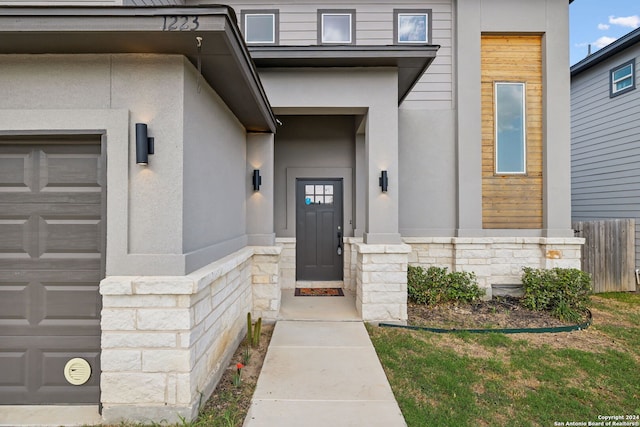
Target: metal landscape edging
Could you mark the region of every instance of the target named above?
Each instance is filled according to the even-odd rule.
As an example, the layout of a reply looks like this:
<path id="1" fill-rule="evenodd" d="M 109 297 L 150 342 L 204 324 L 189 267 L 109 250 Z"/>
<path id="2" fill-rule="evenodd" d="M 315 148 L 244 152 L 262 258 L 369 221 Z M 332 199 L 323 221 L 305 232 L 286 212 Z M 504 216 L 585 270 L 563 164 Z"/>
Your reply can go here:
<path id="1" fill-rule="evenodd" d="M 379 327 L 386 327 L 416 330 L 438 333 L 501 333 L 505 334 L 526 333 L 553 333 L 579 331 L 580 330 L 586 329 L 592 324 L 592 313 L 587 309 L 587 318 L 586 322 L 580 324 L 555 327 L 531 328 L 515 328 L 493 329 L 453 329 L 433 328 L 418 326 L 394 324 L 390 323 L 379 323 Z"/>

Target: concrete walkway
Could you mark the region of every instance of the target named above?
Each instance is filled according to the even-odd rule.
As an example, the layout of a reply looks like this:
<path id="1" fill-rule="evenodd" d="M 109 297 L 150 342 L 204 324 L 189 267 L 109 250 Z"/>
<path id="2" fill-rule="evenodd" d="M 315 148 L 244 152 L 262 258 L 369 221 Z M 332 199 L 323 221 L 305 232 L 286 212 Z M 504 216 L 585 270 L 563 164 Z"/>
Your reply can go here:
<path id="1" fill-rule="evenodd" d="M 407 427 L 363 323 L 356 321 L 318 320 L 308 319 L 304 320 L 281 320 L 276 324 L 244 427 L 343 427 L 349 426 L 358 427 Z M 297 297 L 299 304 L 314 305 L 313 298 L 321 305 L 330 304 L 333 297 Z M 327 317 L 310 315 L 314 310 L 306 310 L 306 317 Z M 293 315 L 296 311 L 289 306 L 284 309 Z M 328 317 L 335 317 L 335 310 L 328 310 Z M 342 301 L 334 300 L 333 304 L 341 305 Z"/>

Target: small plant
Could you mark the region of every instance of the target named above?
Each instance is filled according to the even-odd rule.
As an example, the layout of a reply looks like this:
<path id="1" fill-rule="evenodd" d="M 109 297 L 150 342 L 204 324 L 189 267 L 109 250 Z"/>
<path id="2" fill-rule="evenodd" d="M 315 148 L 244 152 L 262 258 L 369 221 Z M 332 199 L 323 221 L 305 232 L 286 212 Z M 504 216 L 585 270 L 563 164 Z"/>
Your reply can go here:
<path id="1" fill-rule="evenodd" d="M 243 363 L 245 366 L 249 364 L 249 362 L 251 355 L 250 349 L 249 345 L 247 345 L 244 350 L 243 355 Z"/>
<path id="2" fill-rule="evenodd" d="M 247 312 L 247 341 L 248 345 L 252 347 L 256 347 L 259 345 L 261 330 L 262 318 L 260 317 L 255 324 L 256 325 L 252 324 L 251 312 Z"/>
<path id="3" fill-rule="evenodd" d="M 485 292 L 478 286 L 475 274 L 468 272 L 454 272 L 448 273 L 446 267 L 440 267 L 432 266 L 425 271 L 421 266 L 408 266 L 408 294 L 409 300 L 418 304 L 434 305 L 451 302 L 471 302 L 483 296 Z"/>
<path id="4" fill-rule="evenodd" d="M 550 269 L 536 269 L 524 267 L 522 279 L 524 289 L 523 306 L 536 311 L 548 311 L 558 319 L 574 322 L 579 321 L 587 310 L 591 291 L 591 276 L 587 273 L 577 269 L 558 268 Z"/>
<path id="5" fill-rule="evenodd" d="M 233 382 L 234 386 L 239 387 L 241 384 L 241 375 L 242 369 L 245 366 L 241 363 L 237 363 L 236 366 L 236 373 L 234 373 L 233 378 Z"/>
<path id="6" fill-rule="evenodd" d="M 225 427 L 235 427 L 241 424 L 237 414 L 228 409 L 222 414 L 222 420 L 224 424 Z"/>

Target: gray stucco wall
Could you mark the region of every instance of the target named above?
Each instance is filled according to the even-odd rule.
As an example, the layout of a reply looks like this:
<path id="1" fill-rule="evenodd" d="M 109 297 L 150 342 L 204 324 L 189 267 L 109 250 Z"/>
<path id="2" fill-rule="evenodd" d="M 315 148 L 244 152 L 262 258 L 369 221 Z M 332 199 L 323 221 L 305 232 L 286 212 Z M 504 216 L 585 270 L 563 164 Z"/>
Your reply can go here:
<path id="1" fill-rule="evenodd" d="M 182 196 L 181 191 L 183 179 L 180 165 L 183 157 L 182 143 L 183 104 L 180 100 L 182 94 L 184 61 L 181 56 L 131 55 L 114 55 L 111 60 L 110 91 L 110 106 L 130 110 L 131 128 L 138 122 L 148 123 L 149 136 L 155 137 L 155 154 L 149 157 L 149 167 L 136 166 L 133 156 L 135 152 L 135 133 L 130 140 L 130 152 L 132 160 L 129 164 L 129 210 L 128 253 L 141 255 L 160 254 L 171 257 L 175 254 L 182 254 Z M 179 102 L 166 102 L 168 93 L 176 94 Z"/>
<path id="2" fill-rule="evenodd" d="M 244 218 L 247 182 L 245 176 L 246 137 L 242 127 L 204 82 L 199 95 L 192 65 L 180 55 L 7 55 L 0 60 L 0 109 L 24 111 L 25 125 L 18 121 L 4 123 L 1 132 L 17 133 L 26 132 L 65 134 L 77 132 L 102 134 L 107 148 L 107 275 L 181 275 L 242 247 L 246 242 Z M 150 156 L 149 167 L 135 165 L 135 126 L 137 122 L 148 123 L 149 135 L 155 138 L 155 154 Z M 226 180 L 223 185 L 215 185 L 215 177 Z M 30 117 L 40 117 L 39 121 L 26 123 Z M 183 164 L 191 165 L 183 175 Z M 203 199 L 195 195 L 200 191 L 206 195 Z M 227 157 L 221 159 L 220 150 Z"/>
<path id="3" fill-rule="evenodd" d="M 289 201 L 293 189 L 289 188 L 287 181 L 287 170 L 293 168 L 299 169 L 296 172 L 307 178 L 324 178 L 328 169 L 348 169 L 350 184 L 355 168 L 355 118 L 349 114 L 344 116 L 278 116 L 282 123 L 275 137 L 275 166 L 274 185 L 276 190 L 274 199 L 275 209 L 275 228 L 277 237 L 295 237 L 295 221 L 292 221 L 295 207 Z M 352 228 L 350 222 L 353 218 L 353 212 L 345 212 L 345 236 L 352 236 Z M 353 195 L 352 188 L 344 188 L 345 203 L 348 195 Z M 344 207 L 354 205 L 346 202 Z"/>
<path id="4" fill-rule="evenodd" d="M 110 90 L 110 72 L 111 56 L 81 55 L 74 57 L 63 55 L 3 55 L 0 64 L 2 79 L 0 79 L 0 109 L 68 109 L 89 108 L 102 109 L 111 107 Z M 50 76 L 57 76 L 53 80 Z"/>
<path id="5" fill-rule="evenodd" d="M 366 158 L 356 173 L 356 181 L 360 184 L 358 196 L 363 198 L 364 202 L 358 202 L 366 213 L 364 228 L 359 225 L 365 243 L 399 243 L 398 222 L 398 145 L 397 108 L 398 90 L 397 71 L 392 68 L 341 68 L 321 69 L 311 68 L 302 70 L 296 69 L 260 69 L 259 74 L 276 115 L 340 115 L 366 117 L 361 127 L 363 138 L 358 136 L 359 145 L 364 144 L 365 150 L 357 150 Z M 381 170 L 388 170 L 390 182 L 388 192 L 382 193 L 378 184 Z M 348 214 L 350 210 L 345 205 L 345 228 L 349 223 Z M 290 191 L 287 204 L 292 207 L 293 202 Z M 334 166 L 333 176 L 342 169 Z M 293 222 L 294 218 L 287 216 L 287 222 Z M 348 196 L 344 202 L 350 202 Z"/>
<path id="6" fill-rule="evenodd" d="M 572 158 L 571 168 L 572 178 L 572 218 L 577 221 L 612 218 L 635 218 L 637 224 L 640 219 L 640 172 L 637 166 L 640 161 L 640 91 L 638 87 L 640 83 L 637 74 L 640 61 L 640 44 L 632 47 L 573 77 L 571 85 L 572 142 L 571 146 Z M 634 58 L 636 62 L 636 89 L 610 99 L 610 70 Z M 636 265 L 640 265 L 640 227 L 636 227 Z"/>
<path id="7" fill-rule="evenodd" d="M 453 236 L 456 228 L 456 185 L 455 114 L 454 110 L 420 110 L 400 109 L 399 114 L 399 177 L 400 181 L 399 214 L 400 233 L 404 236 Z"/>
<path id="8" fill-rule="evenodd" d="M 183 163 L 184 175 L 183 190 L 184 194 L 183 215 L 183 250 L 187 257 L 186 261 L 187 271 L 205 265 L 246 245 L 246 189 L 248 181 L 245 171 L 246 167 L 246 131 L 218 96 L 206 83 L 201 81 L 201 88 L 199 92 L 197 72 L 187 61 L 184 82 L 184 152 Z"/>

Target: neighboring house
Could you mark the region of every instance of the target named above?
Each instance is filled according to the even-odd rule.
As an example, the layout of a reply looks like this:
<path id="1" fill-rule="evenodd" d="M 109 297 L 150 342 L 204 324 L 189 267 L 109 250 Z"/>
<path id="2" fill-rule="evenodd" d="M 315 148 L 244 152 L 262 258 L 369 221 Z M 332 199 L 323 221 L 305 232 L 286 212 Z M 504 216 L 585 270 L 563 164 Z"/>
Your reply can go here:
<path id="1" fill-rule="evenodd" d="M 571 67 L 571 104 L 572 126 L 571 140 L 572 204 L 572 216 L 575 221 L 616 218 L 640 219 L 640 172 L 637 167 L 640 160 L 640 93 L 637 89 L 637 68 L 640 56 L 640 28 L 628 34 L 577 63 Z M 635 266 L 640 265 L 640 228 L 636 226 L 635 241 Z"/>
<path id="2" fill-rule="evenodd" d="M 519 284 L 522 267 L 579 267 L 582 239 L 574 238 L 570 223 L 568 11 L 567 0 L 476 0 L 309 2 L 230 2 L 231 8 L 177 1 L 175 6 L 122 7 L 114 1 L 44 2 L 48 7 L 25 7 L 29 0 L 0 10 L 0 359 L 0 412 L 6 419 L 26 405 L 87 405 L 108 421 L 190 419 L 211 391 L 244 333 L 246 312 L 274 321 L 278 315 L 282 290 L 294 289 L 297 282 L 338 282 L 356 294 L 356 307 L 364 321 L 407 321 L 406 271 L 408 263 L 474 272 L 490 297 L 494 285 Z M 155 143 L 154 153 L 138 161 L 136 149 L 147 150 L 145 130 Z"/>

